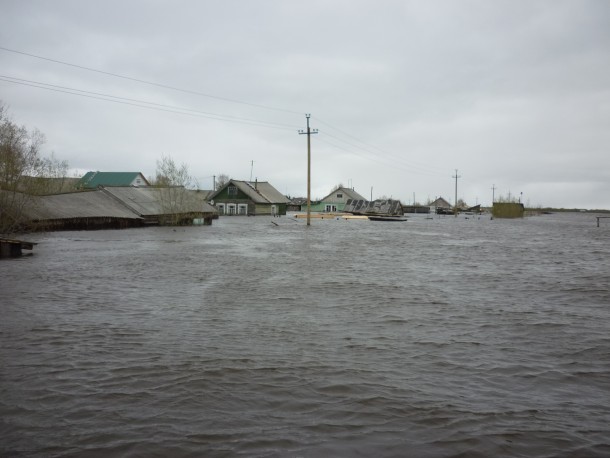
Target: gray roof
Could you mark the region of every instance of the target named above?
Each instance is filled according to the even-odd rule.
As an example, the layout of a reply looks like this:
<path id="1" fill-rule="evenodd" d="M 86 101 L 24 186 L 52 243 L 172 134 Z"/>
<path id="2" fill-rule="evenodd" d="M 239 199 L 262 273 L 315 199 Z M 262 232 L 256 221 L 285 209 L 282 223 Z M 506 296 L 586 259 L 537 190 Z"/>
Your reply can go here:
<path id="1" fill-rule="evenodd" d="M 235 185 L 240 190 L 248 196 L 253 202 L 266 204 L 289 203 L 291 200 L 282 194 L 270 184 L 268 182 L 256 181 L 255 182 L 234 180 L 232 179 L 227 184 L 217 191 L 217 193 L 231 184 Z M 215 197 L 213 195 L 209 197 Z"/>
<path id="2" fill-rule="evenodd" d="M 135 214 L 119 202 L 110 198 L 102 190 L 42 196 L 33 198 L 33 205 L 27 207 L 24 212 L 30 220 L 47 220 L 62 219 L 103 217 L 122 218 L 139 219 L 139 216 Z"/>
<path id="3" fill-rule="evenodd" d="M 102 189 L 108 194 L 119 200 L 137 214 L 143 216 L 149 216 L 172 213 L 188 213 L 192 212 L 215 213 L 218 211 L 206 202 L 207 193 L 186 189 L 182 187 L 161 188 L 151 187 L 109 187 Z"/>
<path id="4" fill-rule="evenodd" d="M 438 197 L 437 199 L 430 204 L 430 206 L 441 207 L 446 208 L 450 208 L 451 206 L 451 204 L 446 200 L 442 197 Z"/>
<path id="5" fill-rule="evenodd" d="M 167 214 L 190 213 L 217 213 L 217 210 L 205 201 L 204 194 L 182 188 L 149 188 L 127 187 L 109 187 L 90 191 L 42 196 L 27 196 L 29 200 L 28 205 L 24 205 L 24 213 L 27 218 L 34 221 L 81 218 L 97 218 L 102 217 L 136 219 L 143 217 Z M 164 205 L 168 202 L 172 204 Z"/>
<path id="6" fill-rule="evenodd" d="M 350 188 L 343 187 L 339 187 L 320 200 L 325 201 L 333 200 L 333 195 L 340 191 L 347 199 L 363 200 L 367 200 L 354 190 Z"/>

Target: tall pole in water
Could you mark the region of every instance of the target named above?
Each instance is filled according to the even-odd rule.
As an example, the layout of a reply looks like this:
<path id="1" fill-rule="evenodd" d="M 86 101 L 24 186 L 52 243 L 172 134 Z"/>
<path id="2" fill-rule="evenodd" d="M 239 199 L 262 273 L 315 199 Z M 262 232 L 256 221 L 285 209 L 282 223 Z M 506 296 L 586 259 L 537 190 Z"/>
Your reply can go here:
<path id="1" fill-rule="evenodd" d="M 311 210 L 311 139 L 311 134 L 315 134 L 319 131 L 316 129 L 311 130 L 309 124 L 310 114 L 306 114 L 307 127 L 307 131 L 300 130 L 299 134 L 307 134 L 307 226 L 310 226 Z"/>
<path id="2" fill-rule="evenodd" d="M 457 186 L 458 181 L 457 180 L 461 177 L 457 175 L 458 171 L 459 170 L 455 169 L 455 176 L 452 177 L 455 178 L 455 206 L 454 210 L 455 216 L 456 218 L 458 213 L 457 200 Z"/>

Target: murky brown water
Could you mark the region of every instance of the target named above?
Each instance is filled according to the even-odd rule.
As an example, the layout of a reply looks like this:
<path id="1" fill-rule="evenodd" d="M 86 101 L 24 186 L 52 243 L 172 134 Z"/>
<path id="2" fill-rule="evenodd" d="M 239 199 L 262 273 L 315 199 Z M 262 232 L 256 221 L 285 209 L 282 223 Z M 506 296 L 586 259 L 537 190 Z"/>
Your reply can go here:
<path id="1" fill-rule="evenodd" d="M 40 243 L 30 257 L 0 262 L 0 456 L 305 456 L 481 456 L 610 456 L 610 224 L 597 228 L 592 214 L 558 214 L 515 220 L 413 217 L 406 223 L 314 220 L 311 227 L 289 218 L 222 218 L 211 227 L 56 233 L 27 237 Z"/>

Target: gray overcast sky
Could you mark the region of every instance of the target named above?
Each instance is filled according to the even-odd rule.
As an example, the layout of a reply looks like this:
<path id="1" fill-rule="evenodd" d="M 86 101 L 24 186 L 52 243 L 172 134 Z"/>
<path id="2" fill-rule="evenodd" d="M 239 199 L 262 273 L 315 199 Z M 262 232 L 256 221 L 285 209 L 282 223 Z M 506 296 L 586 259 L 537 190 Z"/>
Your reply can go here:
<path id="1" fill-rule="evenodd" d="M 202 189 L 212 188 L 212 176 L 223 173 L 237 179 L 257 178 L 292 196 L 306 195 L 306 137 L 296 132 L 305 128 L 305 113 L 311 113 L 311 126 L 320 130 L 312 139 L 312 197 L 322 198 L 337 184 L 351 185 L 365 197 L 391 196 L 408 203 L 442 196 L 454 202 L 454 173 L 458 168 L 458 196 L 468 203 L 490 205 L 494 184 L 496 196 L 521 195 L 529 205 L 610 209 L 610 0 L 514 0 L 338 1 L 240 0 L 164 1 L 160 0 L 50 1 L 0 0 L 0 98 L 8 107 L 15 122 L 40 129 L 48 138 L 43 152 L 65 159 L 76 171 L 140 171 L 153 176 L 158 158 L 167 154 L 179 163 L 186 163 Z M 86 97 L 65 93 L 80 89 Z M 39 88 L 41 82 L 56 90 Z"/>

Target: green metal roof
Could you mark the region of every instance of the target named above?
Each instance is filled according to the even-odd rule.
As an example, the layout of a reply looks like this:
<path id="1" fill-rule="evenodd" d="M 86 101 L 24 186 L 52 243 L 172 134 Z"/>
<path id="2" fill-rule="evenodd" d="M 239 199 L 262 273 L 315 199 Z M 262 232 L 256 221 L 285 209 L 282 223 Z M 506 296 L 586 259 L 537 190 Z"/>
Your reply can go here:
<path id="1" fill-rule="evenodd" d="M 85 174 L 78 183 L 78 187 L 85 188 L 94 189 L 100 186 L 130 186 L 134 180 L 140 177 L 143 179 L 142 185 L 150 185 L 140 172 L 94 172 L 90 171 Z"/>

